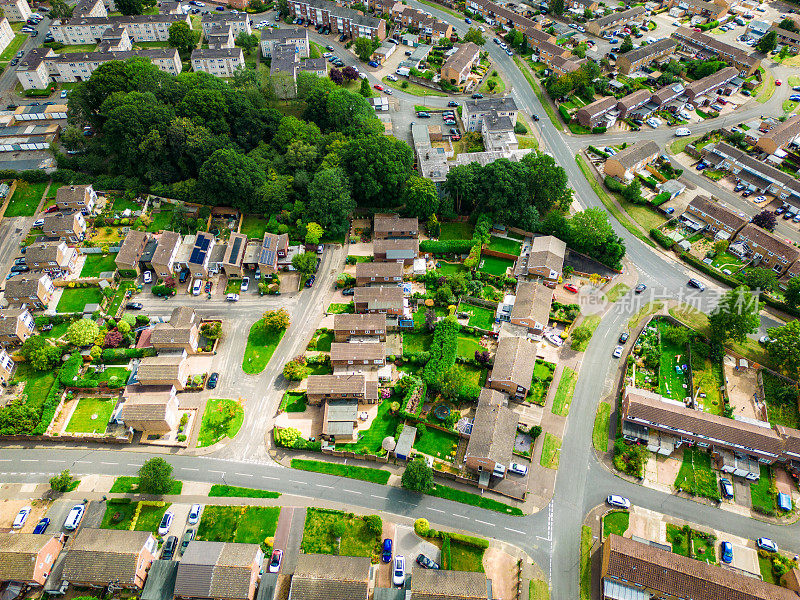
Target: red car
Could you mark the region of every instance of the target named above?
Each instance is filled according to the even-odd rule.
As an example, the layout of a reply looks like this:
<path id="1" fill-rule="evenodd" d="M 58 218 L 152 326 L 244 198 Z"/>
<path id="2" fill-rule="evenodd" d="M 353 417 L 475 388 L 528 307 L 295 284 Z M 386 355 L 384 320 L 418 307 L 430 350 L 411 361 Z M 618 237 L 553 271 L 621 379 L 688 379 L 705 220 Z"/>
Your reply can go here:
<path id="1" fill-rule="evenodd" d="M 776 80 L 775 83 L 776 86 L 780 86 L 782 85 L 782 81 L 780 80 Z"/>
<path id="2" fill-rule="evenodd" d="M 374 88 L 379 91 L 383 91 L 383 87 L 380 85 L 376 84 L 375 83 Z"/>
<path id="3" fill-rule="evenodd" d="M 578 288 L 574 285 L 570 283 L 571 284 L 565 284 L 564 287 L 567 291 L 574 293 L 578 293 Z"/>

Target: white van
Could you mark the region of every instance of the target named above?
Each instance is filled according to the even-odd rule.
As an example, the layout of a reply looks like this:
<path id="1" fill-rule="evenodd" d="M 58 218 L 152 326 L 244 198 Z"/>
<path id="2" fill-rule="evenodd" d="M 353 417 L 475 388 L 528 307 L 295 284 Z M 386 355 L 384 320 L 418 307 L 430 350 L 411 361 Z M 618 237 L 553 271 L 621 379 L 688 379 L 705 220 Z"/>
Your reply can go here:
<path id="1" fill-rule="evenodd" d="M 79 525 L 81 521 L 85 511 L 85 505 L 79 504 L 73 507 L 70 511 L 64 523 L 64 529 L 71 530 L 75 530 Z"/>

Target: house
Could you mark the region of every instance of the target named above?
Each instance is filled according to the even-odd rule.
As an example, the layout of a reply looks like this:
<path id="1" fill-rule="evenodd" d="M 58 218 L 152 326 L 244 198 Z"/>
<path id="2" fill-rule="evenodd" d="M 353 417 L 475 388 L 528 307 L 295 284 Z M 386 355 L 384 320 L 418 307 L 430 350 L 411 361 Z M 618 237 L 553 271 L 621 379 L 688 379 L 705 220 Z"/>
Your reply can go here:
<path id="1" fill-rule="evenodd" d="M 56 42 L 71 45 L 95 43 L 100 40 L 107 29 L 117 26 L 122 26 L 126 28 L 132 42 L 151 42 L 155 41 L 166 42 L 169 36 L 169 27 L 175 22 L 186 22 L 190 29 L 192 28 L 191 20 L 188 14 L 157 14 L 155 15 L 130 15 L 87 17 L 79 17 L 75 16 L 65 19 L 55 19 L 50 26 L 50 30 Z"/>
<path id="2" fill-rule="evenodd" d="M 463 102 L 462 120 L 467 131 L 479 131 L 484 117 L 494 112 L 497 116 L 501 117 L 506 116 L 515 124 L 517 120 L 518 108 L 514 100 L 511 96 L 504 96 L 500 97 L 496 97 L 476 99 L 468 99 Z"/>
<path id="3" fill-rule="evenodd" d="M 353 369 L 366 366 L 376 368 L 384 365 L 386 356 L 385 349 L 385 344 L 381 342 L 375 343 L 344 343 L 332 342 L 330 351 L 331 363 L 332 367 L 343 367 L 349 369 Z"/>
<path id="4" fill-rule="evenodd" d="M 513 324 L 527 327 L 530 333 L 541 336 L 549 321 L 550 308 L 553 292 L 541 282 L 527 282 L 521 281 L 517 283 L 516 295 L 509 321 Z"/>
<path id="5" fill-rule="evenodd" d="M 532 48 L 538 48 L 543 43 L 556 44 L 556 37 L 534 26 L 525 29 L 524 34 L 528 42 L 528 45 Z"/>
<path id="6" fill-rule="evenodd" d="M 627 75 L 666 57 L 674 51 L 677 45 L 676 41 L 669 38 L 664 38 L 653 43 L 638 47 L 626 53 L 617 55 L 616 66 L 620 73 Z"/>
<path id="7" fill-rule="evenodd" d="M 543 61 L 554 70 L 562 74 L 570 73 L 580 69 L 580 65 L 573 60 L 557 55 L 555 55 L 548 58 L 544 56 Z"/>
<path id="8" fill-rule="evenodd" d="M 353 300 L 355 313 L 363 314 L 366 313 L 382 313 L 390 315 L 400 315 L 404 313 L 405 299 L 402 287 L 384 286 L 379 286 L 375 287 L 355 287 Z"/>
<path id="9" fill-rule="evenodd" d="M 375 261 L 380 262 L 392 261 L 408 265 L 412 264 L 414 259 L 419 255 L 419 241 L 415 238 L 411 239 L 407 238 L 395 239 L 379 239 L 373 240 L 373 249 Z"/>
<path id="10" fill-rule="evenodd" d="M 42 228 L 45 234 L 52 237 L 57 237 L 73 243 L 82 241 L 85 235 L 86 225 L 81 212 L 77 211 L 73 212 L 55 212 L 44 216 Z"/>
<path id="11" fill-rule="evenodd" d="M 34 272 L 47 272 L 53 279 L 71 274 L 76 270 L 79 255 L 77 249 L 70 247 L 63 241 L 52 241 L 50 242 L 35 242 L 27 247 L 26 254 L 27 266 Z"/>
<path id="12" fill-rule="evenodd" d="M 235 43 L 233 28 L 230 24 L 225 23 L 223 24 L 213 24 L 212 26 L 205 35 L 206 42 L 209 48 L 230 48 L 234 47 Z"/>
<path id="13" fill-rule="evenodd" d="M 507 116 L 498 114 L 497 111 L 492 111 L 483 117 L 480 128 L 485 150 L 491 152 L 501 152 L 508 153 L 519 149 L 518 141 L 514 132 L 514 122 Z"/>
<path id="14" fill-rule="evenodd" d="M 612 96 L 607 96 L 593 102 L 577 110 L 573 117 L 583 126 L 590 129 L 602 125 L 607 125 L 608 120 L 607 115 L 616 109 L 618 103 L 617 99 Z M 614 118 L 610 119 L 613 123 Z"/>
<path id="15" fill-rule="evenodd" d="M 152 533 L 148 531 L 138 531 L 99 529 L 82 527 L 73 538 L 64 560 L 62 578 L 73 585 L 106 587 L 110 584 L 127 589 L 141 590 L 147 575 L 147 571 L 155 557 L 157 550 L 157 543 Z"/>
<path id="16" fill-rule="evenodd" d="M 282 99 L 292 98 L 296 96 L 296 81 L 298 72 L 305 72 L 314 74 L 320 77 L 325 77 L 327 73 L 327 63 L 325 57 L 310 58 L 300 61 L 299 55 L 296 51 L 296 47 L 292 44 L 277 44 L 273 46 L 270 70 L 273 88 L 277 96 Z"/>
<path id="17" fill-rule="evenodd" d="M 447 570 L 414 569 L 413 576 L 411 580 L 411 600 L 432 600 L 436 598 L 451 600 L 491 600 L 491 580 L 487 580 L 485 573 Z"/>
<path id="18" fill-rule="evenodd" d="M 189 366 L 185 351 L 180 354 L 166 354 L 159 356 L 145 357 L 140 360 L 135 376 L 139 383 L 145 386 L 173 386 L 179 391 L 185 387 L 189 374 Z"/>
<path id="19" fill-rule="evenodd" d="M 19 308 L 8 308 L 0 310 L 0 343 L 4 346 L 12 346 L 21 344 L 33 333 L 35 326 L 35 322 L 31 314 L 27 309 Z"/>
<path id="20" fill-rule="evenodd" d="M 146 439 L 149 434 L 163 435 L 175 430 L 179 423 L 179 404 L 175 387 L 171 385 L 152 385 L 134 384 L 126 386 L 122 396 L 124 401 L 120 409 L 119 416 L 126 426 L 142 433 L 142 439 Z"/>
<path id="21" fill-rule="evenodd" d="M 145 249 L 145 246 L 149 239 L 149 233 L 131 229 L 128 231 L 117 255 L 115 258 L 115 264 L 120 271 L 133 271 L 138 275 L 140 270 L 139 266 L 139 262 Z"/>
<path id="22" fill-rule="evenodd" d="M 203 36 L 208 36 L 215 27 L 231 28 L 234 39 L 243 33 L 248 35 L 252 34 L 251 22 L 246 12 L 219 12 L 211 11 L 206 14 L 202 14 L 201 25 Z"/>
<path id="23" fill-rule="evenodd" d="M 564 46 L 560 46 L 556 44 L 544 41 L 546 42 L 541 42 L 535 50 L 540 61 L 548 65 L 552 66 L 555 58 L 561 58 L 565 60 L 569 60 L 568 57 L 572 56 L 571 51 Z"/>
<path id="24" fill-rule="evenodd" d="M 637 142 L 618 152 L 606 160 L 604 166 L 604 172 L 606 175 L 616 177 L 622 181 L 627 182 L 633 179 L 637 172 L 655 160 L 658 156 L 660 152 L 658 144 L 651 140 Z"/>
<path id="25" fill-rule="evenodd" d="M 323 439 L 335 442 L 356 442 L 358 429 L 358 401 L 354 399 L 344 399 L 340 400 L 330 400 L 325 403 L 323 407 L 322 426 L 321 435 Z"/>
<path id="26" fill-rule="evenodd" d="M 800 256 L 800 251 L 789 243 L 751 223 L 747 223 L 737 234 L 733 241 L 744 246 L 744 252 L 739 252 L 733 247 L 729 247 L 730 252 L 737 255 L 741 258 L 747 258 L 751 260 L 753 265 L 771 269 L 779 275 L 789 268 Z"/>
<path id="27" fill-rule="evenodd" d="M 372 338 L 381 341 L 385 341 L 386 337 L 386 315 L 378 313 L 352 314 L 344 313 L 334 315 L 334 338 L 336 342 L 348 342 L 355 338 Z"/>
<path id="28" fill-rule="evenodd" d="M 723 87 L 734 79 L 738 77 L 738 71 L 733 67 L 726 67 L 718 71 L 699 80 L 690 83 L 685 86 L 684 93 L 689 101 L 697 105 L 702 97 L 708 95 L 718 88 Z"/>
<path id="29" fill-rule="evenodd" d="M 0 349 L 0 384 L 5 385 L 11 380 L 15 367 L 15 363 L 9 353 L 4 349 Z"/>
<path id="30" fill-rule="evenodd" d="M 163 231 L 159 236 L 155 250 L 150 261 L 150 263 L 155 273 L 158 278 L 165 278 L 174 275 L 174 264 L 182 239 L 181 234 L 171 231 Z"/>
<path id="31" fill-rule="evenodd" d="M 507 29 L 515 28 L 521 31 L 537 26 L 535 22 L 503 6 L 497 4 L 488 0 L 467 0 L 466 7 L 470 10 L 483 16 L 488 24 L 493 26 L 500 25 Z"/>
<path id="32" fill-rule="evenodd" d="M 289 593 L 290 600 L 319 600 L 323 598 L 333 600 L 367 600 L 369 591 L 371 566 L 369 557 L 359 557 L 313 554 L 299 554 Z"/>
<path id="33" fill-rule="evenodd" d="M 199 335 L 200 319 L 193 309 L 185 306 L 175 307 L 172 312 L 170 320 L 166 323 L 158 323 L 153 328 L 150 341 L 157 352 L 183 350 L 190 354 L 197 351 Z"/>
<path id="34" fill-rule="evenodd" d="M 685 211 L 679 218 L 683 222 L 695 229 L 701 230 L 708 235 L 712 236 L 717 240 L 732 240 L 738 231 L 747 224 L 748 220 L 720 203 L 718 199 L 705 196 L 697 196 L 690 202 Z"/>
<path id="35" fill-rule="evenodd" d="M 770 30 L 776 32 L 776 40 L 779 46 L 784 46 L 790 49 L 791 54 L 796 54 L 800 48 L 800 33 L 780 28 L 781 27 L 771 27 Z"/>
<path id="36" fill-rule="evenodd" d="M 619 112 L 619 118 L 622 119 L 644 112 L 638 110 L 650 102 L 653 93 L 647 89 L 642 89 L 631 93 L 620 99 L 617 105 L 617 109 Z"/>
<path id="37" fill-rule="evenodd" d="M 483 388 L 480 393 L 471 431 L 464 458 L 465 465 L 468 469 L 481 473 L 486 472 L 486 482 L 494 469 L 504 470 L 510 465 L 519 421 L 519 416 L 507 406 L 505 395 L 493 389 Z"/>
<path id="38" fill-rule="evenodd" d="M 718 20 L 726 15 L 730 6 L 727 0 L 716 0 L 712 1 L 700 0 L 670 0 L 668 6 L 671 8 L 679 7 L 683 12 L 683 16 L 693 16 L 706 18 L 706 22 Z"/>
<path id="39" fill-rule="evenodd" d="M 108 14 L 102 0 L 79 0 L 73 11 L 73 16 L 78 17 L 84 17 L 105 16 Z"/>
<path id="40" fill-rule="evenodd" d="M 285 29 L 276 29 L 269 27 L 261 28 L 260 39 L 260 44 L 262 55 L 266 58 L 272 57 L 272 48 L 278 44 L 283 45 L 288 44 L 292 45 L 300 58 L 304 58 L 309 56 L 309 51 L 308 30 L 301 27 Z"/>
<path id="41" fill-rule="evenodd" d="M 586 31 L 591 34 L 598 36 L 611 31 L 621 30 L 627 25 L 634 23 L 641 23 L 645 16 L 645 7 L 640 5 L 620 12 L 616 12 L 588 21 L 585 25 Z"/>
<path id="42" fill-rule="evenodd" d="M 368 380 L 361 374 L 348 374 L 346 375 L 309 375 L 308 380 L 307 395 L 309 404 L 321 405 L 322 400 L 355 400 L 366 403 L 376 403 L 378 399 L 378 382 L 374 380 Z"/>
<path id="43" fill-rule="evenodd" d="M 531 385 L 536 357 L 536 346 L 526 339 L 515 337 L 503 337 L 499 339 L 493 367 L 490 377 L 487 382 L 487 386 L 493 389 L 508 393 L 516 400 L 523 401 L 526 397 Z"/>
<path id="44" fill-rule="evenodd" d="M 26 21 L 32 13 L 29 4 L 26 0 L 0 0 L 0 7 L 3 11 L 6 18 L 10 21 Z"/>
<path id="45" fill-rule="evenodd" d="M 184 600 L 203 600 L 212 598 L 216 600 L 254 600 L 264 556 L 260 546 L 255 544 L 214 542 L 193 540 L 188 545 L 179 565 L 174 592 L 174 598 Z"/>
<path id="46" fill-rule="evenodd" d="M 330 26 L 332 33 L 354 39 L 361 37 L 368 37 L 378 41 L 383 40 L 386 36 L 386 22 L 382 19 L 365 15 L 359 11 L 340 6 L 329 0 L 290 0 L 288 6 L 292 17 L 309 20 L 312 25 Z"/>
<path id="47" fill-rule="evenodd" d="M 676 83 L 666 85 L 653 94 L 651 100 L 654 106 L 659 109 L 663 109 L 668 104 L 683 96 L 684 90 L 683 84 L 679 82 L 674 82 Z M 680 108 L 685 104 L 679 100 Z"/>
<path id="48" fill-rule="evenodd" d="M 55 291 L 51 278 L 45 273 L 40 274 L 24 274 L 16 275 L 6 281 L 4 298 L 9 305 L 25 305 L 30 309 L 43 309 L 47 307 Z"/>
<path id="49" fill-rule="evenodd" d="M 386 284 L 397 285 L 401 285 L 403 280 L 403 264 L 398 262 L 361 262 L 356 264 L 356 286 L 362 287 L 365 286 Z"/>
<path id="50" fill-rule="evenodd" d="M 231 233 L 229 237 L 222 263 L 222 269 L 228 277 L 241 277 L 243 272 L 242 267 L 244 252 L 247 242 L 247 236 L 240 233 Z"/>
<path id="51" fill-rule="evenodd" d="M 374 215 L 373 224 L 373 238 L 378 239 L 417 238 L 419 234 L 419 227 L 417 217 L 403 218 L 396 214 L 389 214 L 379 213 Z"/>
<path id="52" fill-rule="evenodd" d="M 564 259 L 566 255 L 566 243 L 559 239 L 553 236 L 540 236 L 534 238 L 531 245 L 531 250 L 527 262 L 527 271 L 530 276 L 544 279 L 555 282 L 561 277 Z"/>
<path id="53" fill-rule="evenodd" d="M 17 78 L 24 89 L 45 89 L 50 82 L 47 68 L 45 64 L 45 58 L 56 55 L 51 48 L 40 47 L 29 50 L 20 60 L 16 68 L 16 74 Z"/>
<path id="54" fill-rule="evenodd" d="M 756 144 L 756 148 L 768 154 L 773 154 L 780 149 L 784 149 L 797 140 L 800 136 L 800 115 L 794 115 L 782 123 L 778 123 L 767 132 L 760 136 Z"/>
<path id="55" fill-rule="evenodd" d="M 735 598 L 739 600 L 797 600 L 795 591 L 768 583 L 734 568 L 726 568 L 676 554 L 660 546 L 612 534 L 603 542 L 601 569 L 603 599 L 630 598 L 667 598 L 701 600 L 718 600 L 722 598 Z"/>
<path id="56" fill-rule="evenodd" d="M 77 185 L 63 186 L 59 187 L 56 193 L 56 204 L 59 210 L 66 211 L 80 211 L 85 216 L 91 214 L 97 202 L 97 195 L 91 184 L 86 185 Z"/>
<path id="57" fill-rule="evenodd" d="M 21 106 L 16 109 L 13 114 L 13 123 L 18 123 L 26 121 L 44 121 L 60 119 L 67 119 L 67 104 L 55 104 L 46 106 L 42 105 L 37 106 L 29 105 Z"/>
<path id="58" fill-rule="evenodd" d="M 197 277 L 206 278 L 209 274 L 209 264 L 211 255 L 216 244 L 216 240 L 214 235 L 208 232 L 198 232 L 196 236 L 187 262 L 187 266 L 193 277 Z"/>
<path id="59" fill-rule="evenodd" d="M 754 53 L 748 53 L 736 46 L 725 43 L 713 36 L 685 27 L 681 27 L 671 34 L 682 49 L 692 53 L 700 53 L 699 59 L 705 58 L 720 57 L 717 59 L 725 61 L 728 65 L 736 68 L 740 76 L 747 77 L 752 76 L 761 64 L 761 59 Z"/>
<path id="60" fill-rule="evenodd" d="M 62 534 L 35 534 L 14 532 L 0 533 L 0 584 L 7 582 L 16 582 L 25 584 L 32 587 L 43 586 L 51 571 L 56 558 L 62 550 L 64 541 Z"/>
<path id="61" fill-rule="evenodd" d="M 258 266 L 263 274 L 270 274 L 278 272 L 278 259 L 286 255 L 288 251 L 289 240 L 287 234 L 278 235 L 265 232 L 258 260 Z"/>
<path id="62" fill-rule="evenodd" d="M 460 45 L 443 63 L 441 69 L 441 79 L 455 85 L 465 82 L 470 73 L 473 66 L 479 59 L 479 47 L 471 41 Z"/>

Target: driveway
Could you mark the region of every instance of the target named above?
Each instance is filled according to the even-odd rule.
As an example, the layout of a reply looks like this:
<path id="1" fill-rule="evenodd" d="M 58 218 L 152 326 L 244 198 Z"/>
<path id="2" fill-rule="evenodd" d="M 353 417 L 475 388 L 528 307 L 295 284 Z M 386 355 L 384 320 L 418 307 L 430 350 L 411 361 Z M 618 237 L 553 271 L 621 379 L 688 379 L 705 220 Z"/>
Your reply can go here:
<path id="1" fill-rule="evenodd" d="M 393 542 L 394 546 L 394 556 L 403 555 L 406 560 L 406 571 L 407 575 L 411 573 L 416 564 L 416 557 L 420 554 L 424 554 L 441 565 L 441 552 L 439 548 L 433 544 L 417 536 L 412 527 L 401 525 L 397 525 Z"/>

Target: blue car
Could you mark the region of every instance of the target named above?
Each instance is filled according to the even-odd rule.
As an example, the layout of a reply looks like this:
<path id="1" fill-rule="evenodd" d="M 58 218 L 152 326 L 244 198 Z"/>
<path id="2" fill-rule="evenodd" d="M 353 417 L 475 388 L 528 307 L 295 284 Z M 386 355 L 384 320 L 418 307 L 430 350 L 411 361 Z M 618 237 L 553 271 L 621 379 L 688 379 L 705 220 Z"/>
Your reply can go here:
<path id="1" fill-rule="evenodd" d="M 42 518 L 33 530 L 33 534 L 44 534 L 48 527 L 50 523 L 50 518 Z"/>
<path id="2" fill-rule="evenodd" d="M 619 40 L 617 39 L 613 39 L 609 41 L 609 44 L 614 45 L 618 44 L 619 42 Z"/>
<path id="3" fill-rule="evenodd" d="M 800 102 L 800 95 L 796 94 L 792 94 L 789 99 L 792 101 Z"/>
<path id="4" fill-rule="evenodd" d="M 392 539 L 387 538 L 383 540 L 382 549 L 382 561 L 385 563 L 390 563 L 392 559 Z"/>
<path id="5" fill-rule="evenodd" d="M 724 540 L 721 544 L 721 560 L 726 563 L 731 564 L 733 557 L 733 551 L 732 544 Z"/>
<path id="6" fill-rule="evenodd" d="M 472 23 L 471 19 L 467 17 L 467 18 L 464 19 L 465 23 L 470 24 Z"/>
<path id="7" fill-rule="evenodd" d="M 377 68 L 379 67 L 379 64 L 375 61 L 371 61 L 367 63 L 370 67 Z"/>

